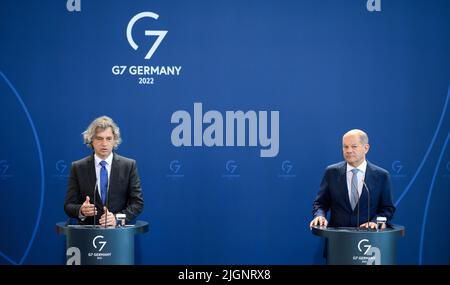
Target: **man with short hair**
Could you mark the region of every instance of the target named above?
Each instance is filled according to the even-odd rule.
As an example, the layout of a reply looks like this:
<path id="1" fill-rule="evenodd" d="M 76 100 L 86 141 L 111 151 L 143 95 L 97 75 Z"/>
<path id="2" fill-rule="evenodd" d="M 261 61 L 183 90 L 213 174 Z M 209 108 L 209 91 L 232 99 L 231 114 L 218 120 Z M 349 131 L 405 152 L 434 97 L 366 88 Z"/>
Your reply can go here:
<path id="1" fill-rule="evenodd" d="M 354 227 L 358 226 L 367 228 L 376 229 L 377 226 L 375 222 L 377 217 L 385 217 L 388 221 L 392 219 L 395 209 L 392 196 L 390 176 L 387 171 L 371 163 L 366 160 L 366 155 L 370 148 L 367 134 L 361 130 L 355 129 L 347 132 L 343 137 L 342 142 L 344 161 L 327 167 L 321 183 L 319 191 L 313 204 L 313 219 L 310 223 L 310 227 L 315 226 L 348 227 Z M 330 221 L 325 217 L 330 210 Z M 370 209 L 367 208 L 369 195 L 370 197 Z M 368 209 L 371 212 L 369 217 Z"/>

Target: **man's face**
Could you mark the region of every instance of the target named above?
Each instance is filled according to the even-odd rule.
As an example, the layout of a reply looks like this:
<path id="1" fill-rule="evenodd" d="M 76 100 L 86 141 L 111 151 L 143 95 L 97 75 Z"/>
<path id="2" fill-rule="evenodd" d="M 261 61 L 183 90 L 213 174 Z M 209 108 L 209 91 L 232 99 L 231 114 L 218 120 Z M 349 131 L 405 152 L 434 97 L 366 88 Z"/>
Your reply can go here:
<path id="1" fill-rule="evenodd" d="M 343 137 L 343 155 L 346 161 L 353 167 L 357 167 L 365 160 L 365 156 L 369 149 L 369 144 L 361 144 L 360 138 L 358 134 L 348 134 Z"/>
<path id="2" fill-rule="evenodd" d="M 95 152 L 100 158 L 105 159 L 111 154 L 112 150 L 116 143 L 114 137 L 111 127 L 110 127 L 106 129 L 98 129 L 93 139 L 92 144 L 93 147 Z"/>

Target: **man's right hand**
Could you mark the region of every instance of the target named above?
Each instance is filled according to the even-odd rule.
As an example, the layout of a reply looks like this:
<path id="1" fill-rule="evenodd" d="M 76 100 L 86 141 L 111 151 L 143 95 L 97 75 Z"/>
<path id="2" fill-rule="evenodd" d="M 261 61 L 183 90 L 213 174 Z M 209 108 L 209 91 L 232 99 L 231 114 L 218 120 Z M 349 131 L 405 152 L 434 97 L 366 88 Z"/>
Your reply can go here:
<path id="1" fill-rule="evenodd" d="M 89 196 L 86 196 L 86 199 L 82 205 L 80 210 L 82 215 L 87 217 L 88 216 L 95 216 L 93 215 L 97 213 L 96 212 L 95 205 L 91 204 L 90 205 L 90 200 Z"/>
<path id="2" fill-rule="evenodd" d="M 314 226 L 324 226 L 326 227 L 328 223 L 328 222 L 325 217 L 321 216 L 318 216 L 314 218 L 310 223 L 310 228 L 312 228 Z"/>

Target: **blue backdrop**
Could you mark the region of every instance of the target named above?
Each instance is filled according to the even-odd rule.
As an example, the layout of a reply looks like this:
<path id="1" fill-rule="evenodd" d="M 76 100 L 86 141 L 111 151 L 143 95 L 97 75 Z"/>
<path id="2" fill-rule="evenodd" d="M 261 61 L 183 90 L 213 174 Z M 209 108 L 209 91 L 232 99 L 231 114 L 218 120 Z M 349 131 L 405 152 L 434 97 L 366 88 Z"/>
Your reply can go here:
<path id="1" fill-rule="evenodd" d="M 33 1 L 1 0 L 0 9 L 0 216 L 2 224 L 0 239 L 0 264 L 65 264 L 65 237 L 56 235 L 54 223 L 66 220 L 63 205 L 71 162 L 91 153 L 83 144 L 81 133 L 96 116 L 109 115 L 121 126 L 123 141 L 117 152 L 137 160 L 144 192 L 145 208 L 139 219 L 150 222 L 150 232 L 137 238 L 137 262 L 142 264 L 322 264 L 322 241 L 310 233 L 311 209 L 325 166 L 341 160 L 341 137 L 348 129 L 359 128 L 368 132 L 371 146 L 367 159 L 391 172 L 397 209 L 394 222 L 406 226 L 406 236 L 398 242 L 398 260 L 399 264 L 450 264 L 450 207 L 449 100 L 450 66 L 450 1 L 323 0 L 289 1 L 181 1 L 85 1 Z M 174 146 L 170 137 L 177 124 L 171 122 L 172 115 L 179 110 L 188 111 L 194 125 L 194 103 L 202 103 L 203 113 L 214 109 L 224 117 L 227 111 L 255 112 L 266 111 L 271 124 L 271 111 L 279 111 L 279 152 L 271 157 L 261 157 L 261 140 L 250 146 L 248 127 L 244 146 Z M 130 20 L 142 12 L 153 12 L 134 21 Z M 142 74 L 134 74 L 140 65 Z M 126 33 L 130 21 L 130 37 Z M 264 128 L 258 128 L 258 138 Z"/>

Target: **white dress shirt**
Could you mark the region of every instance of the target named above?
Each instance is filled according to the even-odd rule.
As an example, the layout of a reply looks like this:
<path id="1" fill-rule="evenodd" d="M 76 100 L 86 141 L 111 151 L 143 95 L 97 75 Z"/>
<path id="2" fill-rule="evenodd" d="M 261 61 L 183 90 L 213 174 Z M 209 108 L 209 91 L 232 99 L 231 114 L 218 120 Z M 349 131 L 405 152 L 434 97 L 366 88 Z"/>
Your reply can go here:
<path id="1" fill-rule="evenodd" d="M 106 167 L 108 175 L 108 185 L 107 189 L 109 190 L 109 185 L 111 169 L 112 162 L 113 156 L 113 152 L 111 152 L 111 153 L 106 159 L 102 159 L 95 154 L 94 153 L 95 164 L 96 176 L 97 186 L 97 190 L 99 193 L 99 194 L 101 198 L 100 183 L 100 172 L 102 165 L 101 167 L 100 162 L 104 160 L 107 163 L 105 167 Z"/>
<path id="2" fill-rule="evenodd" d="M 367 162 L 365 159 L 363 163 L 362 163 L 357 167 L 356 167 L 359 171 L 357 173 L 357 177 L 358 185 L 357 190 L 360 197 L 362 192 L 363 186 L 363 182 L 365 175 L 367 166 Z M 349 199 L 351 202 L 351 183 L 353 174 L 352 171 L 355 167 L 351 166 L 351 165 L 347 163 L 347 170 L 346 175 L 348 191 Z"/>

